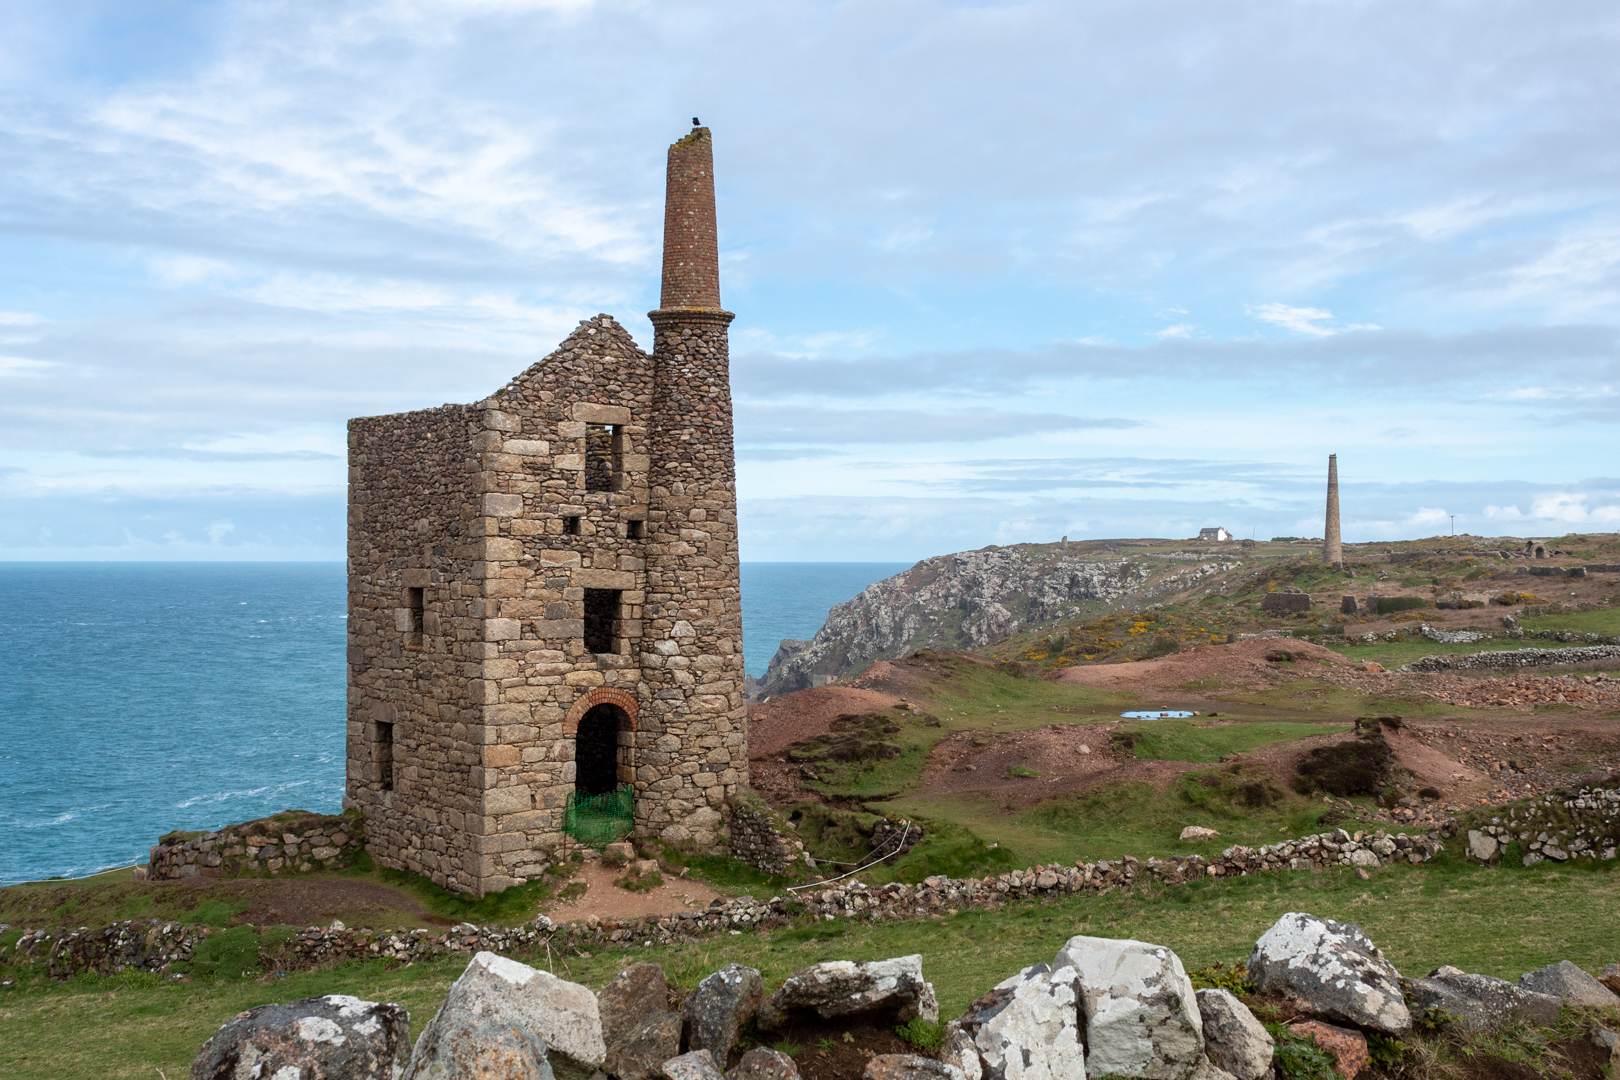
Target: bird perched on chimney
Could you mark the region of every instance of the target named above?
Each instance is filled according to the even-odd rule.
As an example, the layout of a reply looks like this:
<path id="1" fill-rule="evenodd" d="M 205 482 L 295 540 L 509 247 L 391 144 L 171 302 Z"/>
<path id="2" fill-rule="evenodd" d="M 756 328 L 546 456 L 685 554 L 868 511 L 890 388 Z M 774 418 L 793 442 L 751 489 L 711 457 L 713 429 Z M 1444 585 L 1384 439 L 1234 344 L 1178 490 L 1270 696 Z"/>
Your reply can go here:
<path id="1" fill-rule="evenodd" d="M 701 126 L 698 118 L 694 116 L 692 119 L 692 123 L 693 127 L 697 127 Z"/>

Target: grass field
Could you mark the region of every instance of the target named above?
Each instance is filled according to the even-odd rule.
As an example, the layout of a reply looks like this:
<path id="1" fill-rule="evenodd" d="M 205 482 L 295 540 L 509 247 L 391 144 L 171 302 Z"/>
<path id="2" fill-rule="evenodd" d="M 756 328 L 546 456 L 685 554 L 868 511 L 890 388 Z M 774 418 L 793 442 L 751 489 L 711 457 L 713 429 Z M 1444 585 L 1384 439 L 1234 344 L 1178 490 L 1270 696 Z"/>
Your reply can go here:
<path id="1" fill-rule="evenodd" d="M 1593 972 L 1620 958 L 1620 873 L 1608 865 L 1485 870 L 1444 858 L 1422 867 L 1391 867 L 1364 882 L 1349 871 L 1268 875 L 1008 906 L 999 912 L 973 911 L 939 919 L 878 924 L 822 923 L 765 933 L 720 936 L 697 944 L 568 958 L 555 972 L 597 989 L 630 961 L 656 960 L 678 984 L 688 987 L 729 961 L 759 967 L 770 988 L 803 965 L 830 959 L 869 960 L 918 952 L 939 996 L 942 1018 L 958 1016 L 971 1000 L 1026 964 L 1049 960 L 1064 940 L 1077 933 L 1151 941 L 1172 947 L 1189 968 L 1245 960 L 1254 940 L 1285 911 L 1305 911 L 1360 924 L 1401 971 L 1415 976 L 1443 963 L 1510 979 L 1529 969 L 1566 958 Z M 57 1080 L 185 1077 L 197 1048 L 225 1019 L 254 1004 L 338 992 L 402 1003 L 411 1010 L 413 1038 L 435 1011 L 463 963 L 442 961 L 387 971 L 378 963 L 346 965 L 333 971 L 249 980 L 161 984 L 154 976 L 84 977 L 61 985 L 25 981 L 0 993 L 0 1074 L 11 1080 Z"/>
<path id="2" fill-rule="evenodd" d="M 1594 633 L 1609 636 L 1620 635 L 1620 607 L 1590 611 L 1522 619 L 1521 623 L 1526 629 L 1543 630 L 1567 630 L 1582 633 Z"/>
<path id="3" fill-rule="evenodd" d="M 1506 638 L 1491 638 L 1468 644 L 1444 644 L 1431 641 L 1414 632 L 1413 637 L 1404 641 L 1329 647 L 1334 651 L 1356 662 L 1373 661 L 1391 670 L 1429 655 L 1471 654 L 1486 651 L 1497 651 L 1536 647 L 1542 643 L 1537 641 Z"/>

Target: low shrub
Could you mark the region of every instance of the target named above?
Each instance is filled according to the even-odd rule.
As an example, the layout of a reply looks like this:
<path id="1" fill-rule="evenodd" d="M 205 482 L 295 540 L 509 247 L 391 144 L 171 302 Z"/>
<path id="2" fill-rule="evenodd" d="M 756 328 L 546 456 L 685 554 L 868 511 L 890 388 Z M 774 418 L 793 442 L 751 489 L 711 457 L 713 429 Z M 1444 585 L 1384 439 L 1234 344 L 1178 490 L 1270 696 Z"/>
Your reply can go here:
<path id="1" fill-rule="evenodd" d="M 1203 968 L 1188 972 L 1189 977 L 1196 989 L 1222 989 L 1241 997 L 1253 995 L 1256 985 L 1245 965 L 1240 963 L 1229 967 L 1220 962 L 1216 962 Z"/>
<path id="2" fill-rule="evenodd" d="M 1319 790 L 1340 797 L 1380 794 L 1389 783 L 1394 756 L 1378 725 L 1374 724 L 1352 739 L 1334 745 L 1311 750 L 1300 761 L 1291 786 L 1303 796 Z"/>
<path id="3" fill-rule="evenodd" d="M 1267 1024 L 1274 1040 L 1273 1061 L 1277 1075 L 1292 1080 L 1337 1080 L 1336 1059 L 1331 1053 L 1320 1046 L 1313 1036 L 1297 1036 L 1280 1024 Z"/>
<path id="4" fill-rule="evenodd" d="M 189 966 L 190 971 L 195 977 L 234 979 L 251 977 L 257 973 L 260 947 L 260 935 L 250 926 L 239 926 L 211 935 L 194 948 Z"/>
<path id="5" fill-rule="evenodd" d="M 917 1015 L 906 1023 L 895 1028 L 895 1032 L 900 1038 L 926 1052 L 931 1053 L 937 1050 L 943 1041 L 944 1025 L 929 1021 Z"/>
<path id="6" fill-rule="evenodd" d="M 1410 596 L 1378 597 L 1377 610 L 1378 614 L 1390 614 L 1418 609 L 1430 606 L 1430 601 L 1420 597 Z"/>

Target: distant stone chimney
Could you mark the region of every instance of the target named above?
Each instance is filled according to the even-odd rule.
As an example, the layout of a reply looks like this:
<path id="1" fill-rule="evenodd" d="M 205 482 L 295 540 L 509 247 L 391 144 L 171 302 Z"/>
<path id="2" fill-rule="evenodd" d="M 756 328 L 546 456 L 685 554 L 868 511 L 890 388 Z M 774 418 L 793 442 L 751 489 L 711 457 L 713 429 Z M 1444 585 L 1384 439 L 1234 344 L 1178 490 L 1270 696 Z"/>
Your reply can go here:
<path id="1" fill-rule="evenodd" d="M 1329 456 L 1323 557 L 1326 564 L 1336 568 L 1342 568 L 1343 564 L 1340 523 L 1340 510 L 1336 453 Z"/>
<path id="2" fill-rule="evenodd" d="M 660 309 L 665 311 L 685 309 L 720 310 L 717 235 L 711 130 L 696 126 L 691 133 L 669 146 L 666 188 L 666 212 Z"/>

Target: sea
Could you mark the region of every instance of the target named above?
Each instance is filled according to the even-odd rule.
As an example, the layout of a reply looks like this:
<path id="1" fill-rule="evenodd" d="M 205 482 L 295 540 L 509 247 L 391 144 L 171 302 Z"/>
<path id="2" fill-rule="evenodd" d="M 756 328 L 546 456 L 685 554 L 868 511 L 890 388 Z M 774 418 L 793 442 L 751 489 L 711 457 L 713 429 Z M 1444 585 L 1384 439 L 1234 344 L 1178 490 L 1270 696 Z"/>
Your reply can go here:
<path id="1" fill-rule="evenodd" d="M 292 808 L 337 813 L 345 784 L 345 572 L 343 563 L 114 563 L 0 563 L 0 884 L 81 875 L 147 861 L 148 849 L 166 831 L 212 829 Z M 813 637 L 833 605 L 908 567 L 903 563 L 744 563 L 742 569 L 745 667 L 761 676 L 781 639 Z"/>

